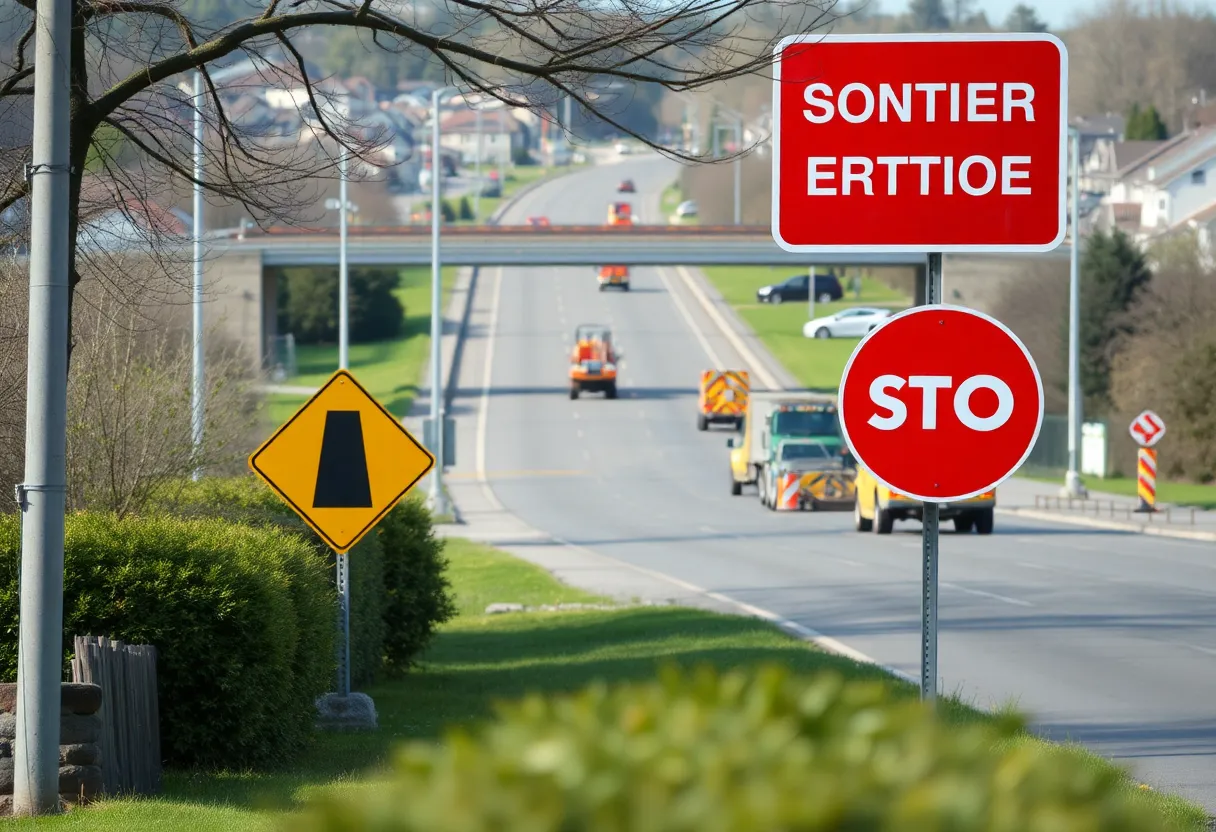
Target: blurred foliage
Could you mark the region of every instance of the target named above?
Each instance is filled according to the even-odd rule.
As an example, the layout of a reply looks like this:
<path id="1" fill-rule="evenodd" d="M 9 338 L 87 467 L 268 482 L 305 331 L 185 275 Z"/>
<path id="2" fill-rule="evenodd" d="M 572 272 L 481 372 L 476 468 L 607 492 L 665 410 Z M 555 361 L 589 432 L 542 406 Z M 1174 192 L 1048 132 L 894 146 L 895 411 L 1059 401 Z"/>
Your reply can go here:
<path id="1" fill-rule="evenodd" d="M 1126 116 L 1124 135 L 1125 141 L 1154 141 L 1166 139 L 1168 135 L 1168 130 L 1156 107 L 1151 105 L 1146 109 L 1141 109 L 1139 103 L 1133 103 Z"/>
<path id="2" fill-rule="evenodd" d="M 292 333 L 299 344 L 334 343 L 338 337 L 338 274 L 336 268 L 311 267 L 291 267 L 280 270 L 278 283 L 279 331 Z M 400 273 L 393 268 L 358 267 L 349 269 L 349 322 L 351 343 L 359 343 L 383 340 L 398 336 L 403 328 L 406 311 L 394 293 L 400 282 Z"/>
<path id="3" fill-rule="evenodd" d="M 441 744 L 412 743 L 400 751 L 390 780 L 353 796 L 334 793 L 320 798 L 289 828 L 310 832 L 422 830 L 433 832 L 516 830 L 531 832 L 816 832 L 936 830 L 943 832 L 1162 832 L 1176 827 L 1135 796 L 1122 772 L 1058 747 L 1014 740 L 1022 725 L 1015 717 L 996 723 L 946 724 L 919 702 L 903 696 L 886 683 L 847 682 L 835 673 L 800 679 L 779 666 L 751 672 L 665 670 L 653 684 L 595 685 L 577 695 L 538 697 L 500 707 L 498 720 L 475 731 L 453 730 Z"/>

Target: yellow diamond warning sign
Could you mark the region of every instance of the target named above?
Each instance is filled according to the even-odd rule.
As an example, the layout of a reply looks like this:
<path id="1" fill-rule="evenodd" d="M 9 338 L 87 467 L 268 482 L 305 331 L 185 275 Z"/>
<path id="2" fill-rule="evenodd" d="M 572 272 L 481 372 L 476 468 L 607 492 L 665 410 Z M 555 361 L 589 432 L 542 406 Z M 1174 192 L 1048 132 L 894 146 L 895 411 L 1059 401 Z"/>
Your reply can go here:
<path id="1" fill-rule="evenodd" d="M 248 458 L 251 469 L 270 486 L 337 552 L 346 553 L 433 468 L 436 459 L 345 370 L 340 370 L 291 418 Z"/>

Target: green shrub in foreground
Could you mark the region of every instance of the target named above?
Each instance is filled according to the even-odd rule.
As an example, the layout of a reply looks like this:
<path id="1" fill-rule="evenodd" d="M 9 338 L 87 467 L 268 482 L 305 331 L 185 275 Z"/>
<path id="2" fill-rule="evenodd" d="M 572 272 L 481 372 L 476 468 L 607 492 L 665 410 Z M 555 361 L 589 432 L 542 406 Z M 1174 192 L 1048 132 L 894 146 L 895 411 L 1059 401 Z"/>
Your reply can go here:
<path id="1" fill-rule="evenodd" d="M 237 768 L 270 764 L 288 758 L 309 739 L 315 714 L 314 699 L 328 688 L 332 672 L 334 605 L 322 564 L 299 536 L 278 530 L 237 525 L 217 519 L 127 518 L 82 513 L 66 517 L 64 592 L 64 652 L 70 655 L 72 635 L 102 635 L 158 648 L 158 684 L 162 755 L 170 765 Z M 11 682 L 16 673 L 20 533 L 18 517 L 0 517 L 0 619 L 11 623 L 0 646 L 0 676 Z"/>
<path id="2" fill-rule="evenodd" d="M 848 683 L 833 673 L 802 680 L 777 667 L 752 673 L 664 672 L 656 683 L 592 687 L 578 695 L 529 699 L 500 709 L 498 720 L 473 732 L 453 731 L 442 744 L 410 744 L 399 753 L 390 782 L 352 798 L 331 794 L 314 803 L 290 828 L 310 832 L 417 830 L 421 832 L 792 832 L 1162 832 L 1175 828 L 1140 799 L 1120 773 L 1060 748 L 1012 740 L 1022 727 L 1010 719 L 998 724 L 946 724 L 917 702 L 880 683 Z"/>

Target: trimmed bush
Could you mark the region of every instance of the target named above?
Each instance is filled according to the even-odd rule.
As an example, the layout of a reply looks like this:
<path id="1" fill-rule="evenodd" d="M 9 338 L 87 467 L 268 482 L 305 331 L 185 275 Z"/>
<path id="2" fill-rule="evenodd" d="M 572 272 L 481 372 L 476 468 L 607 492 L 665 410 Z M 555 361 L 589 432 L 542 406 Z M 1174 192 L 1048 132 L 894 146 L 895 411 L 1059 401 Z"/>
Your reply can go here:
<path id="1" fill-rule="evenodd" d="M 252 475 L 236 477 L 212 477 L 176 483 L 172 489 L 165 489 L 159 504 L 161 509 L 185 517 L 214 516 L 236 523 L 277 528 L 293 533 L 305 541 L 326 571 L 330 595 L 336 604 L 335 554 L 314 531 L 267 486 Z M 349 553 L 351 590 L 350 633 L 351 686 L 369 685 L 378 678 L 384 664 L 385 612 L 386 605 L 382 546 L 374 533 L 368 533 Z M 336 653 L 332 649 L 329 655 L 330 690 L 336 686 Z M 331 630 L 336 624 L 336 618 L 329 623 Z"/>
<path id="2" fill-rule="evenodd" d="M 448 565 L 443 555 L 443 541 L 433 534 L 430 512 L 419 499 L 406 497 L 351 551 L 351 685 L 367 685 L 377 680 L 385 669 L 399 672 L 408 669 L 432 639 L 438 625 L 454 617 L 456 609 L 444 573 Z M 318 558 L 325 560 L 331 588 L 334 584 L 334 553 L 273 491 L 251 475 L 231 478 L 205 478 L 197 482 L 177 483 L 172 490 L 166 489 L 161 501 L 163 509 L 182 516 L 218 516 L 234 522 L 274 526 L 295 532 L 306 539 Z"/>
<path id="3" fill-rule="evenodd" d="M 312 732 L 315 697 L 327 690 L 332 673 L 334 606 L 322 563 L 299 535 L 278 529 L 238 525 L 218 519 L 144 518 L 78 514 L 66 518 L 64 652 L 70 656 L 72 635 L 102 635 L 157 647 L 162 754 L 169 765 L 226 768 L 258 767 L 282 761 L 304 745 Z M 12 516 L 0 518 L 0 618 L 12 623 L 0 648 L 0 676 L 9 681 L 16 678 L 20 521 Z"/>
<path id="4" fill-rule="evenodd" d="M 1136 797 L 1122 773 L 1062 748 L 1014 740 L 1022 726 L 1017 722 L 944 724 L 920 703 L 882 683 L 849 683 L 834 673 L 799 680 L 780 667 L 752 673 L 664 672 L 656 683 L 593 687 L 577 695 L 530 699 L 501 709 L 499 720 L 474 732 L 455 731 L 441 744 L 411 744 L 400 752 L 390 781 L 352 797 L 331 792 L 287 827 L 310 832 L 354 831 L 489 832 L 496 829 L 541 832 L 815 832 L 933 830 L 937 832 L 1161 832 L 1178 828 Z"/>
<path id="5" fill-rule="evenodd" d="M 385 626 L 384 655 L 386 668 L 399 672 L 408 669 L 431 641 L 439 624 L 451 619 L 457 611 L 445 573 L 448 563 L 443 554 L 443 541 L 434 535 L 429 511 L 419 499 L 406 498 L 389 512 L 374 532 L 383 548 L 385 603 L 383 613 Z"/>

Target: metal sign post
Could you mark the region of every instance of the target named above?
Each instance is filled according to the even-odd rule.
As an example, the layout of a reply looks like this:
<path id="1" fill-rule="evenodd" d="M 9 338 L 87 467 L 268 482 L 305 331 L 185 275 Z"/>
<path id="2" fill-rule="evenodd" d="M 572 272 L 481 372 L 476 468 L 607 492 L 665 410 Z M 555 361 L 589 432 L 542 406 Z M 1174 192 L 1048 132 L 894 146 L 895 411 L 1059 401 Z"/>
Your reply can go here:
<path id="1" fill-rule="evenodd" d="M 816 276 L 816 266 L 811 266 L 809 272 L 809 278 L 808 321 L 814 320 L 815 316 L 815 312 L 816 292 L 815 288 Z"/>
<path id="2" fill-rule="evenodd" d="M 937 686 L 939 530 L 939 503 L 924 501 L 922 511 L 922 544 L 923 562 L 922 585 L 921 648 L 921 700 L 932 702 L 936 700 Z M 928 255 L 926 279 L 925 304 L 932 305 L 942 303 L 942 253 L 935 252 Z"/>

